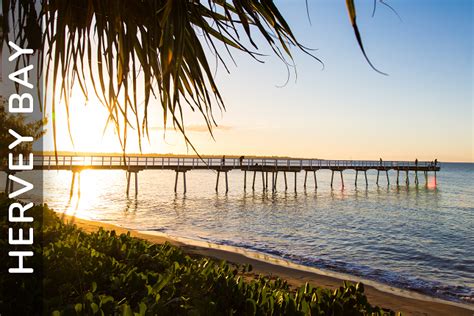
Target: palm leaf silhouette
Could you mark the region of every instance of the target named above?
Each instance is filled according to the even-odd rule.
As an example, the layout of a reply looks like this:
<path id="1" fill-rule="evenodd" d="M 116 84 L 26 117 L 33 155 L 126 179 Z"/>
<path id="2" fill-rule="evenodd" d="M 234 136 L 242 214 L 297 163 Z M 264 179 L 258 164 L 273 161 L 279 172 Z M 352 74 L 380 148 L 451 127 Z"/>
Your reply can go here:
<path id="1" fill-rule="evenodd" d="M 272 0 L 211 0 L 207 1 L 189 0 L 40 0 L 2 0 L 3 12 L 8 12 L 18 26 L 14 35 L 16 42 L 38 49 L 44 65 L 42 69 L 47 87 L 52 91 L 50 98 L 46 92 L 43 102 L 44 108 L 51 107 L 54 144 L 56 149 L 56 108 L 63 99 L 67 114 L 71 105 L 69 97 L 76 84 L 85 96 L 94 93 L 109 113 L 107 124 L 113 124 L 125 153 L 128 128 L 135 129 L 141 146 L 141 137 L 148 136 L 149 106 L 157 99 L 163 111 L 162 123 L 165 130 L 169 123 L 182 134 L 187 144 L 196 151 L 186 133 L 184 112 L 186 107 L 200 113 L 210 133 L 216 124 L 212 110 L 225 110 L 225 105 L 211 69 L 207 52 L 211 52 L 227 69 L 223 54 L 228 53 L 232 57 L 231 49 L 243 52 L 259 61 L 260 55 L 256 52 L 259 48 L 253 39 L 258 34 L 276 55 L 286 63 L 293 59 L 291 48 L 296 48 L 316 58 L 297 40 L 285 19 Z M 377 71 L 366 55 L 357 26 L 354 1 L 346 0 L 347 7 L 359 46 L 370 65 Z M 44 26 L 44 33 L 38 33 L 41 20 Z M 143 101 L 138 99 L 138 95 L 143 95 Z M 4 21 L 5 30 L 9 21 Z"/>

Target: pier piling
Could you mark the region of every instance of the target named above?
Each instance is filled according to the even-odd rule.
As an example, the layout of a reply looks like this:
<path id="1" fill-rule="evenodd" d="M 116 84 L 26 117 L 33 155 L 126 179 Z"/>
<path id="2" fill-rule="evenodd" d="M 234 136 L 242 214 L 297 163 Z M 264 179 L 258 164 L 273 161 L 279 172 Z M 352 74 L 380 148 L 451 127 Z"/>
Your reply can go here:
<path id="1" fill-rule="evenodd" d="M 187 190 L 186 179 L 186 171 L 184 171 L 183 174 L 183 180 L 184 188 L 184 192 L 185 194 Z"/>
<path id="2" fill-rule="evenodd" d="M 218 192 L 218 188 L 220 173 L 220 171 L 217 171 L 217 175 L 216 184 L 215 191 Z"/>
<path id="3" fill-rule="evenodd" d="M 265 191 L 268 191 L 268 172 L 265 172 Z"/>
<path id="4" fill-rule="evenodd" d="M 274 187 L 274 191 L 278 190 L 277 189 L 277 183 L 278 175 L 278 171 L 275 171 L 275 178 Z"/>
<path id="5" fill-rule="evenodd" d="M 313 171 L 314 177 L 315 189 L 319 188 L 318 187 L 317 180 L 316 171 Z"/>
<path id="6" fill-rule="evenodd" d="M 72 179 L 70 189 L 70 197 L 72 197 L 74 192 L 74 188 L 76 173 L 74 170 L 72 173 Z M 127 191 L 128 193 L 128 188 Z"/>
<path id="7" fill-rule="evenodd" d="M 225 171 L 225 178 L 226 190 L 226 194 L 229 190 L 228 181 L 228 171 Z"/>
<path id="8" fill-rule="evenodd" d="M 253 176 L 252 189 L 254 192 L 255 188 L 255 183 L 256 175 L 256 171 L 254 171 Z"/>
<path id="9" fill-rule="evenodd" d="M 247 172 L 245 169 L 244 174 L 244 191 L 246 191 L 246 184 Z"/>
<path id="10" fill-rule="evenodd" d="M 135 172 L 135 197 L 139 196 L 138 195 L 138 172 Z M 80 178 L 80 173 L 79 176 Z"/>
<path id="11" fill-rule="evenodd" d="M 81 192 L 81 184 L 80 186 L 81 180 L 81 173 L 79 170 L 78 175 L 78 179 L 77 183 L 78 191 L 78 195 L 80 198 Z"/>
<path id="12" fill-rule="evenodd" d="M 126 194 L 128 198 L 129 192 L 129 181 L 130 181 L 129 177 L 129 173 L 130 172 L 126 171 Z"/>
<path id="13" fill-rule="evenodd" d="M 127 182 L 126 191 L 126 195 L 128 198 L 130 191 L 130 185 L 132 174 L 133 173 L 134 173 L 135 179 L 135 198 L 138 194 L 138 171 L 134 170 L 126 170 L 126 178 Z M 175 193 L 176 191 L 177 175 L 176 174 L 175 185 Z M 78 181 L 80 184 L 80 171 L 78 177 Z M 78 193 L 80 196 L 80 188 L 79 186 Z"/>
<path id="14" fill-rule="evenodd" d="M 175 171 L 175 180 L 174 191 L 176 194 L 177 190 L 178 176 L 178 171 Z M 127 187 L 127 196 L 128 194 L 128 185 Z"/>
<path id="15" fill-rule="evenodd" d="M 72 198 L 74 194 L 74 190 L 76 181 L 76 172 L 77 174 L 77 184 L 78 190 L 77 190 L 79 198 L 81 194 L 80 181 L 81 177 L 81 173 L 80 170 L 72 170 L 72 176 L 70 190 L 70 198 Z M 10 189 L 12 189 L 13 182 L 12 184 L 11 182 Z"/>
<path id="16" fill-rule="evenodd" d="M 294 189 L 296 193 L 297 191 L 297 172 L 294 172 Z"/>
<path id="17" fill-rule="evenodd" d="M 275 172 L 272 172 L 272 192 L 276 191 L 275 190 Z"/>
<path id="18" fill-rule="evenodd" d="M 284 171 L 284 178 L 285 186 L 285 190 L 286 192 L 288 188 L 287 179 L 286 171 Z"/>

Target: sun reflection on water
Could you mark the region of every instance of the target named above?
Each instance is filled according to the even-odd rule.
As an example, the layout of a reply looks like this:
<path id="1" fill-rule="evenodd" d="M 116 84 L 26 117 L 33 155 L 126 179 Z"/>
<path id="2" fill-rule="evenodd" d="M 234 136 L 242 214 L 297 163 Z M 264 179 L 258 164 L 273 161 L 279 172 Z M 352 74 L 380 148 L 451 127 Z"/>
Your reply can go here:
<path id="1" fill-rule="evenodd" d="M 103 186 L 99 185 L 93 170 L 85 170 L 80 172 L 79 172 L 75 179 L 70 181 L 71 187 L 70 196 L 67 204 L 64 209 L 64 213 L 71 216 L 76 216 L 80 218 L 91 218 L 90 212 L 93 207 L 98 204 L 99 194 L 103 189 Z M 74 180 L 74 183 L 71 182 Z"/>

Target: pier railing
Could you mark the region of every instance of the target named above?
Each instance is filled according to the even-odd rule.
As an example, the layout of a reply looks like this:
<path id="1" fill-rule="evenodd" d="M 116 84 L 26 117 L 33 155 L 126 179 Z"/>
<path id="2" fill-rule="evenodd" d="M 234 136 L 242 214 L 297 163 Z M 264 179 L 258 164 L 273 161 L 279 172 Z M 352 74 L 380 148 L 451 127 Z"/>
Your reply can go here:
<path id="1" fill-rule="evenodd" d="M 368 168 L 372 167 L 395 168 L 417 167 L 424 168 L 434 166 L 432 162 L 420 161 L 416 164 L 415 161 L 397 161 L 343 160 L 305 159 L 265 158 L 246 158 L 242 159 L 236 158 L 211 158 L 171 157 L 114 156 L 50 156 L 34 156 L 34 166 L 49 169 L 69 167 L 123 168 L 127 167 L 154 168 L 173 168 L 180 167 L 205 169 L 204 168 L 214 169 L 225 166 L 240 169 L 252 168 L 258 166 L 270 167 L 309 168 L 337 168 L 341 167 L 348 168 Z"/>
<path id="2" fill-rule="evenodd" d="M 72 177 L 70 194 L 71 198 L 74 191 L 74 185 L 77 173 L 79 184 L 81 171 L 87 169 L 107 169 L 124 170 L 126 174 L 126 194 L 129 196 L 132 173 L 135 179 L 135 195 L 138 195 L 138 173 L 147 169 L 162 169 L 175 171 L 175 180 L 174 191 L 177 192 L 178 174 L 183 174 L 183 188 L 186 193 L 186 172 L 193 169 L 208 169 L 217 171 L 216 186 L 218 192 L 220 176 L 223 172 L 225 179 L 225 189 L 228 193 L 228 172 L 232 170 L 244 170 L 244 191 L 247 185 L 247 171 L 253 172 L 252 183 L 252 190 L 255 190 L 256 173 L 261 173 L 263 190 L 267 190 L 270 186 L 273 192 L 277 190 L 278 173 L 282 172 L 285 185 L 285 192 L 288 188 L 287 173 L 294 173 L 294 190 L 297 191 L 297 173 L 304 171 L 304 186 L 306 190 L 308 173 L 313 173 L 315 189 L 317 186 L 317 171 L 321 169 L 331 170 L 331 189 L 333 186 L 334 174 L 340 171 L 341 184 L 344 188 L 343 171 L 350 169 L 355 170 L 355 186 L 357 186 L 358 173 L 363 171 L 366 186 L 368 186 L 367 170 L 373 169 L 377 170 L 376 182 L 378 186 L 380 172 L 385 172 L 388 186 L 390 185 L 389 170 L 396 170 L 396 183 L 399 187 L 400 171 L 405 172 L 405 180 L 407 187 L 409 183 L 409 171 L 415 172 L 415 184 L 419 185 L 418 172 L 424 172 L 426 186 L 428 182 L 428 172 L 434 172 L 434 181 L 436 185 L 436 172 L 441 169 L 436 160 L 432 162 L 420 161 L 339 160 L 270 158 L 201 158 L 171 156 L 167 157 L 127 156 L 79 156 L 63 155 L 59 156 L 49 155 L 38 155 L 33 158 L 33 168 L 39 170 L 67 170 L 72 172 Z M 13 173 L 2 164 L 1 169 L 9 174 L 6 183 L 5 192 L 13 192 L 13 180 L 9 179 Z M 13 165 L 28 165 L 23 160 L 19 161 L 17 156 L 13 161 Z M 271 173 L 271 185 L 268 177 Z"/>

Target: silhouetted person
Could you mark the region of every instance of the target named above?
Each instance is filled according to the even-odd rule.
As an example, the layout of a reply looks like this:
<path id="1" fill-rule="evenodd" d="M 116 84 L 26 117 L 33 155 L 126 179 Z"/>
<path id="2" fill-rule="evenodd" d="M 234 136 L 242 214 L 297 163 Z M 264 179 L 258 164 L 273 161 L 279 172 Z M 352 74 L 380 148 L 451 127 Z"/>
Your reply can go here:
<path id="1" fill-rule="evenodd" d="M 434 166 L 436 167 L 438 162 L 436 158 L 434 161 Z"/>
<path id="2" fill-rule="evenodd" d="M 240 166 L 244 165 L 243 164 L 244 156 L 240 156 L 239 158 Z"/>
<path id="3" fill-rule="evenodd" d="M 380 166 L 382 166 L 383 162 L 381 157 L 379 161 L 380 161 Z"/>
<path id="4" fill-rule="evenodd" d="M 224 154 L 221 160 L 221 166 L 224 166 L 225 164 L 225 156 Z"/>
<path id="5" fill-rule="evenodd" d="M 415 166 L 418 166 L 418 159 L 416 157 L 415 162 Z"/>

